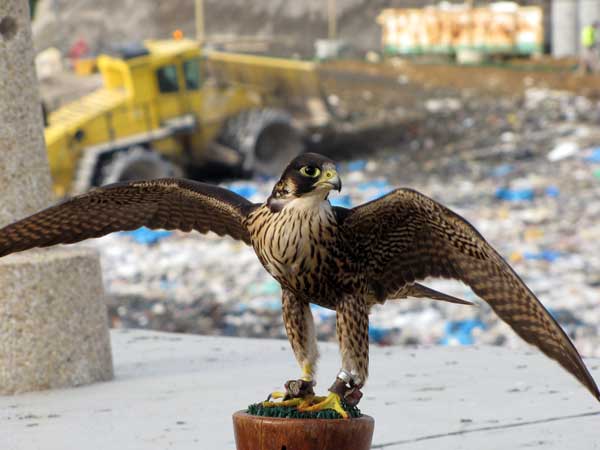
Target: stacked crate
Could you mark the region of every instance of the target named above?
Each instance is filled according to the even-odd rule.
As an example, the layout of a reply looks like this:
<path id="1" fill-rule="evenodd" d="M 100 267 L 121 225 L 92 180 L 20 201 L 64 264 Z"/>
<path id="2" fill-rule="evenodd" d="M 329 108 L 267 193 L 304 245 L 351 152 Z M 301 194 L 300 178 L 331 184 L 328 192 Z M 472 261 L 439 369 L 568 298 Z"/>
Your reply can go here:
<path id="1" fill-rule="evenodd" d="M 493 3 L 486 7 L 474 8 L 464 5 L 429 6 L 422 9 L 384 9 L 377 19 L 382 28 L 382 40 L 384 51 L 389 54 L 411 55 L 416 54 L 432 54 L 436 53 L 451 54 L 464 49 L 470 49 L 492 54 L 529 54 L 541 52 L 543 45 L 543 16 L 541 7 L 523 7 L 511 2 Z"/>

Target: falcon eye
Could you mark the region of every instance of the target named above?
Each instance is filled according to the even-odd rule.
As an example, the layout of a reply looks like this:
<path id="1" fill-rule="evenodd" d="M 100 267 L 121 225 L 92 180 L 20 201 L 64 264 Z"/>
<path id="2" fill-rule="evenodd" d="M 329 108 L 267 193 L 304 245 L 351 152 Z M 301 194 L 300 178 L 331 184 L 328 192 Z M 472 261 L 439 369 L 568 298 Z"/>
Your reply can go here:
<path id="1" fill-rule="evenodd" d="M 305 166 L 300 169 L 300 173 L 304 176 L 312 178 L 317 178 L 320 174 L 321 173 L 320 169 L 312 166 Z"/>

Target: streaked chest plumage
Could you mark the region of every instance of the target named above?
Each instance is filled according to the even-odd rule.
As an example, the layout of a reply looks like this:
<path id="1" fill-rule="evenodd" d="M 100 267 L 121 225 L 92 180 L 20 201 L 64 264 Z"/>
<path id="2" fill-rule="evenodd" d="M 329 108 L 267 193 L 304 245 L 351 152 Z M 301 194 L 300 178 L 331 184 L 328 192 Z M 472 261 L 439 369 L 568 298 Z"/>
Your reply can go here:
<path id="1" fill-rule="evenodd" d="M 251 214 L 248 223 L 254 249 L 266 270 L 286 288 L 308 296 L 317 296 L 327 280 L 331 280 L 332 270 L 336 268 L 335 254 L 337 222 L 330 204 L 326 201 L 317 202 L 311 198 L 293 200 L 287 204 L 278 212 L 274 212 L 265 204 Z"/>

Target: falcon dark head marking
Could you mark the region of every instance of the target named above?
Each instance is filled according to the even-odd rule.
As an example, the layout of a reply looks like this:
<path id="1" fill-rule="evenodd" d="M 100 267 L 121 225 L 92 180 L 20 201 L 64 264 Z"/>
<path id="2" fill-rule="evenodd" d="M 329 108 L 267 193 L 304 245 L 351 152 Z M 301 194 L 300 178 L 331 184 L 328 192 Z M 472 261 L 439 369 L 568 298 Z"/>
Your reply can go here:
<path id="1" fill-rule="evenodd" d="M 271 199 L 274 206 L 280 203 L 297 198 L 312 195 L 319 196 L 322 200 L 326 199 L 330 190 L 335 189 L 341 191 L 341 181 L 337 172 L 335 164 L 333 161 L 321 155 L 313 153 L 305 153 L 295 158 L 286 168 L 282 176 L 272 191 Z"/>

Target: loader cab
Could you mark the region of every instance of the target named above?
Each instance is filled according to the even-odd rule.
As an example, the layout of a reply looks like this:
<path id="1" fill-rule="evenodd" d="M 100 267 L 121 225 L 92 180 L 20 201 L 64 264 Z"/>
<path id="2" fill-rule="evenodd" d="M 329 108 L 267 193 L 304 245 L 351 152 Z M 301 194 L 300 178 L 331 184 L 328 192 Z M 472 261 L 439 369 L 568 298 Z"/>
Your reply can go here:
<path id="1" fill-rule="evenodd" d="M 166 40 L 164 41 L 146 41 L 145 45 L 149 50 L 152 57 L 152 61 L 154 80 L 154 88 L 158 99 L 160 120 L 166 120 L 170 118 L 192 113 L 200 109 L 202 81 L 200 66 L 200 51 L 196 42 L 189 40 Z"/>
<path id="2" fill-rule="evenodd" d="M 142 109 L 149 111 L 152 127 L 169 120 L 198 110 L 201 99 L 202 80 L 200 62 L 200 50 L 196 42 L 190 40 L 167 40 L 163 41 L 146 41 L 142 44 L 131 45 L 120 49 L 117 55 L 99 57 L 98 64 L 103 77 L 106 88 L 126 91 L 130 101 Z"/>

